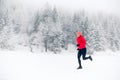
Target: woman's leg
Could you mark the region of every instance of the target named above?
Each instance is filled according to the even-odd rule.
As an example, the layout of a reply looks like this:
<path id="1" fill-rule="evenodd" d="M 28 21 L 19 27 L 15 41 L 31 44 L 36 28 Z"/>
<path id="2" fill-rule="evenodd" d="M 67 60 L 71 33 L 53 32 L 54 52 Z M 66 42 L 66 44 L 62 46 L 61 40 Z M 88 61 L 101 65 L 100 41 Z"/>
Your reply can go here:
<path id="1" fill-rule="evenodd" d="M 81 59 L 81 50 L 79 50 L 78 53 L 77 57 L 78 59 L 79 67 L 77 69 L 83 68 L 82 67 L 81 62 L 80 57 Z"/>
<path id="2" fill-rule="evenodd" d="M 86 57 L 86 55 L 87 49 L 85 48 L 81 50 L 82 52 L 82 56 L 83 60 L 85 60 L 90 59 L 90 55 L 89 57 Z"/>

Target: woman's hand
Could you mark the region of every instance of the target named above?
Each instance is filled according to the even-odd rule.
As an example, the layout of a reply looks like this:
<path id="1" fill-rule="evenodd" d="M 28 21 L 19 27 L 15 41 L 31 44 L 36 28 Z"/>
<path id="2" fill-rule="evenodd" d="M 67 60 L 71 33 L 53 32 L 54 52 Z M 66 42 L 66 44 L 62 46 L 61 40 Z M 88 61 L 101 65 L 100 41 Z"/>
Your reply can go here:
<path id="1" fill-rule="evenodd" d="M 77 47 L 81 45 L 77 44 L 76 47 L 77 45 Z"/>

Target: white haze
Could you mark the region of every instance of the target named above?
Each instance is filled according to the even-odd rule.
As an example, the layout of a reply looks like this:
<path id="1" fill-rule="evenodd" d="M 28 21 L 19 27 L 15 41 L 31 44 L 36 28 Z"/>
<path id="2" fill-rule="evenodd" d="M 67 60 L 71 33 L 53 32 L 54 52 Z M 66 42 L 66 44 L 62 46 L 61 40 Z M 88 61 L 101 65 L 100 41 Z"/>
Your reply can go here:
<path id="1" fill-rule="evenodd" d="M 56 6 L 63 9 L 70 11 L 75 11 L 81 9 L 83 9 L 87 11 L 92 13 L 97 12 L 111 13 L 117 15 L 119 15 L 120 13 L 120 7 L 119 3 L 120 5 L 120 0 L 10 0 L 10 2 L 14 2 L 16 4 L 17 2 L 22 4 L 24 6 L 30 8 L 28 9 L 33 9 L 33 8 L 37 9 L 41 8 L 44 4 L 49 3 L 50 5 L 54 7 L 55 6 Z"/>

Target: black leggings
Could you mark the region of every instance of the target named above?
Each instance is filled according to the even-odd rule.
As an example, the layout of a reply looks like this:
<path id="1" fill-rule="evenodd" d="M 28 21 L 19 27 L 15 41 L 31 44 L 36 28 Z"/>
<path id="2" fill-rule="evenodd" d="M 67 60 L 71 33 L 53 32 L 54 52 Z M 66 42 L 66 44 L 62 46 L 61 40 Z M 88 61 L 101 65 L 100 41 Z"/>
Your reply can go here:
<path id="1" fill-rule="evenodd" d="M 86 51 L 87 51 L 85 47 L 84 49 L 80 49 L 78 52 L 78 56 L 77 54 L 79 66 L 81 66 L 81 60 L 80 59 L 82 55 L 83 60 L 86 60 L 90 58 L 88 57 L 86 57 Z"/>

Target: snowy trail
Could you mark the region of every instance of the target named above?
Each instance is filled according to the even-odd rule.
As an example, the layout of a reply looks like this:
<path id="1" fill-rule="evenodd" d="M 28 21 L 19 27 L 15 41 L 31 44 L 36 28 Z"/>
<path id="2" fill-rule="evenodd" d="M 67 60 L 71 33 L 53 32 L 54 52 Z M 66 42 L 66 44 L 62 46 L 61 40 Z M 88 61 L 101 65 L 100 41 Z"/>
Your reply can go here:
<path id="1" fill-rule="evenodd" d="M 78 65 L 76 57 L 76 54 L 39 54 L 25 53 L 27 54 L 21 53 L 23 54 L 17 53 L 12 52 L 10 53 L 0 53 L 0 80 L 120 80 L 120 65 L 119 60 L 120 62 L 120 56 L 111 56 L 113 55 L 107 56 L 103 56 L 93 55 L 93 59 L 94 59 L 92 62 L 88 60 L 89 61 L 84 61 L 82 62 L 83 68 L 82 70 L 77 70 Z"/>

